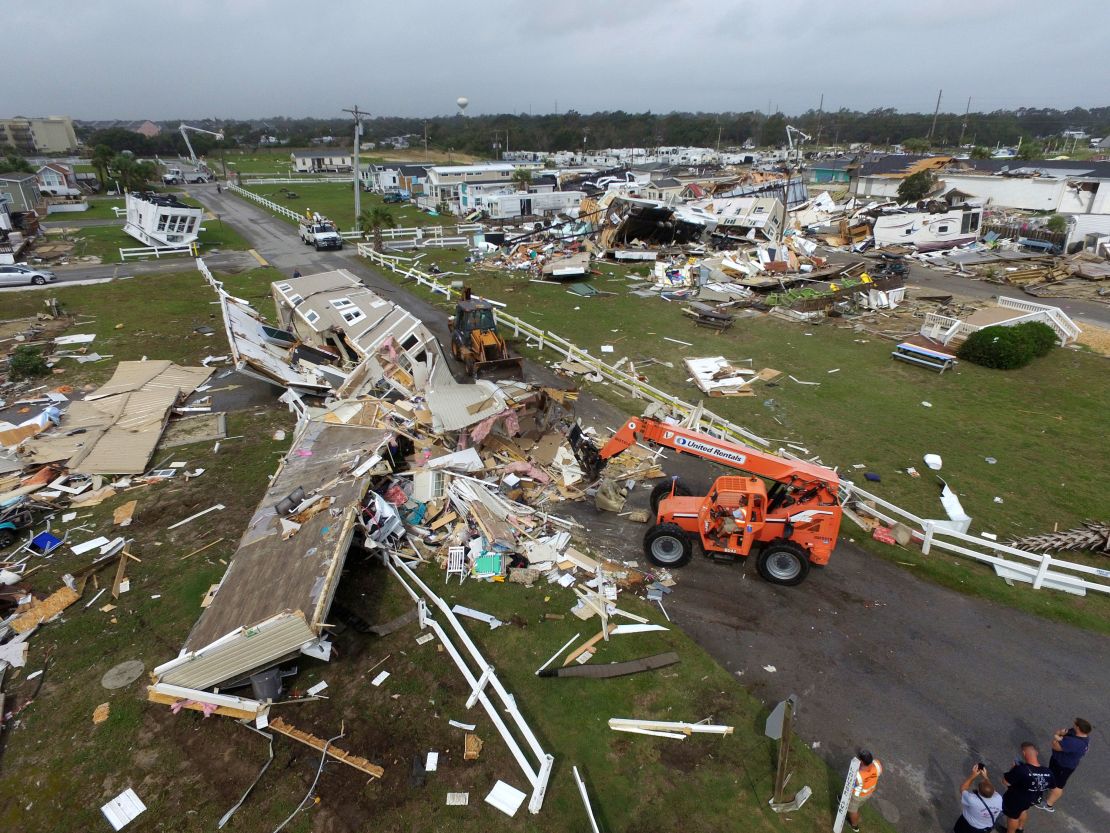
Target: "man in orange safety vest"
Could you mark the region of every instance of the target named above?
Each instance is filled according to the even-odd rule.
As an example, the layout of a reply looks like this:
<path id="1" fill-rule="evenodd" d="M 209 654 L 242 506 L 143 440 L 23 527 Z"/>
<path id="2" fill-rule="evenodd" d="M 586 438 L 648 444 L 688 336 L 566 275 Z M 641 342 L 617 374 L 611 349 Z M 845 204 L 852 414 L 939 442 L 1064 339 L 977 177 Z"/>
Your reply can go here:
<path id="1" fill-rule="evenodd" d="M 852 795 L 848 804 L 847 817 L 850 828 L 857 833 L 859 832 L 860 809 L 874 794 L 878 780 L 882 773 L 882 766 L 880 761 L 876 759 L 870 751 L 863 749 L 856 755 L 860 763 L 856 776 Z"/>

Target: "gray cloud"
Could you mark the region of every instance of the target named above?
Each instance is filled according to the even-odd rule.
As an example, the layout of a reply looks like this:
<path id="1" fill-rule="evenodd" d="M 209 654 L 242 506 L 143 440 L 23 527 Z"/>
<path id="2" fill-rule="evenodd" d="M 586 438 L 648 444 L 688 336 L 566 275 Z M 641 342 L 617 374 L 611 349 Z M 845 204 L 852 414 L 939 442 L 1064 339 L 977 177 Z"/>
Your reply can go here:
<path id="1" fill-rule="evenodd" d="M 471 113 L 561 111 L 763 110 L 769 105 L 793 114 L 815 106 L 824 92 L 826 109 L 892 107 L 905 111 L 930 111 L 941 87 L 945 111 L 962 111 L 970 95 L 973 108 L 1104 106 L 1110 80 L 1102 33 L 1109 18 L 1102 4 L 1075 0 L 1040 3 L 993 0 L 933 0 L 928 5 L 864 0 L 849 4 L 736 0 L 580 0 L 448 3 L 417 0 L 403 3 L 359 0 L 196 0 L 178 5 L 159 0 L 57 0 L 48 4 L 5 4 L 6 32 L 50 32 L 48 49 L 40 36 L 9 39 L 6 65 L 34 68 L 4 90 L 2 115 L 68 114 L 78 118 L 240 118 L 276 115 L 335 116 L 355 102 L 373 114 L 417 116 L 452 113 L 457 96 L 469 96 Z"/>

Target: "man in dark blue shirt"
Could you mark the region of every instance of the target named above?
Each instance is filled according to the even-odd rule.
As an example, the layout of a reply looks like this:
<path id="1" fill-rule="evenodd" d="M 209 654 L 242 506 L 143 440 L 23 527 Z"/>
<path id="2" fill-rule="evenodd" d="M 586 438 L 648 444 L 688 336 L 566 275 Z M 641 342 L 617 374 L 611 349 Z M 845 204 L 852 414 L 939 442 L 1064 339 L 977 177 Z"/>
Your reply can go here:
<path id="1" fill-rule="evenodd" d="M 1088 749 L 1091 724 L 1083 718 L 1076 718 L 1071 729 L 1057 731 L 1053 737 L 1052 746 L 1053 751 L 1049 765 L 1053 780 L 1052 787 L 1043 805 L 1037 805 L 1048 812 L 1054 812 L 1054 805 L 1063 793 L 1063 788 Z"/>
<path id="2" fill-rule="evenodd" d="M 1035 745 L 1029 741 L 1021 744 L 1021 758 L 1015 762 L 1015 766 L 1002 777 L 1007 789 L 1003 797 L 1002 809 L 1007 822 L 1006 833 L 1022 833 L 1029 808 L 1040 801 L 1044 792 L 1052 787 L 1052 775 L 1050 769 L 1039 764 L 1039 755 Z"/>

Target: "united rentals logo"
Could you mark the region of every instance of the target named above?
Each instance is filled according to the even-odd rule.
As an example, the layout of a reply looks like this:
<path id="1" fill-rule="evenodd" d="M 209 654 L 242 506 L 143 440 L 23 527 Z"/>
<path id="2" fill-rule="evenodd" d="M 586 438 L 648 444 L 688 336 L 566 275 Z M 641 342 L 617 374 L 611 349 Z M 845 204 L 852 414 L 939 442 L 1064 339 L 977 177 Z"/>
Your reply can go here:
<path id="1" fill-rule="evenodd" d="M 675 441 L 676 446 L 685 451 L 697 452 L 739 465 L 744 465 L 746 461 L 746 455 L 724 449 L 690 438 L 678 437 Z"/>

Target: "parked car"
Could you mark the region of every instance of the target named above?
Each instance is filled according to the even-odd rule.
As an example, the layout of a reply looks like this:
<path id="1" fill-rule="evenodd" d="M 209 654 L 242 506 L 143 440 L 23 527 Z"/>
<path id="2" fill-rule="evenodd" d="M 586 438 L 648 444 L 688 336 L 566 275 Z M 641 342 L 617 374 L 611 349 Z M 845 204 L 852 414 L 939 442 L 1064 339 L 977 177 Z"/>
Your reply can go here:
<path id="1" fill-rule="evenodd" d="M 21 285 L 25 284 L 44 285 L 57 280 L 55 273 L 48 270 L 31 267 L 24 264 L 0 265 L 0 285 Z"/>

